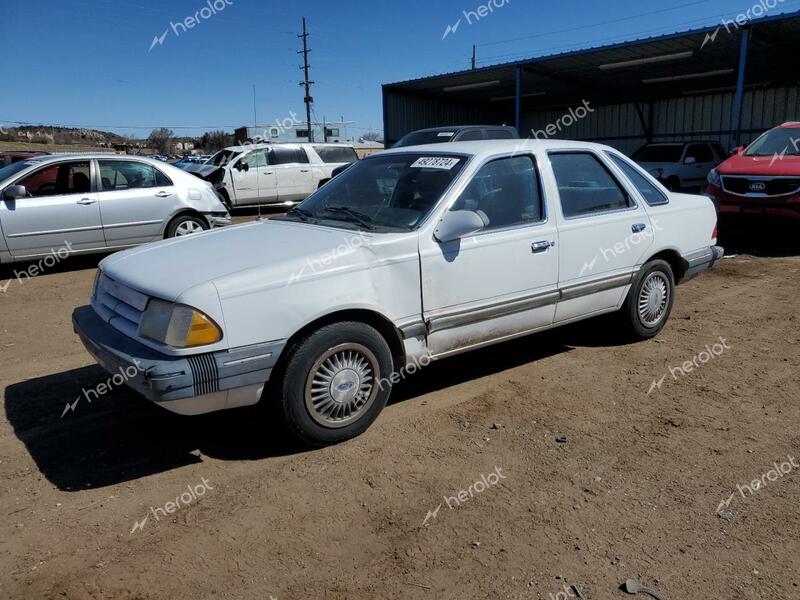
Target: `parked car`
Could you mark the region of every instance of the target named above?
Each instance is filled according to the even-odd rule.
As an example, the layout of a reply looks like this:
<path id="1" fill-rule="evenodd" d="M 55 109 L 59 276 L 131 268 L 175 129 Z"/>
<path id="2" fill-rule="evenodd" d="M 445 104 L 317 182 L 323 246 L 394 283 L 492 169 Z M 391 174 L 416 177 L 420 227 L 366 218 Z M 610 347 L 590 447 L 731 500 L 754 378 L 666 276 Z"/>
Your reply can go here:
<path id="1" fill-rule="evenodd" d="M 214 184 L 230 208 L 258 204 L 294 204 L 304 199 L 332 178 L 332 171 L 337 167 L 358 160 L 354 147 L 344 144 L 297 143 L 293 144 L 257 144 L 229 147 L 218 152 L 202 165 L 189 166 L 186 170 Z"/>
<path id="2" fill-rule="evenodd" d="M 724 254 L 716 245 L 716 212 L 709 198 L 670 192 L 619 152 L 601 145 L 560 141 L 485 141 L 402 148 L 365 157 L 284 216 L 116 254 L 102 261 L 90 305 L 74 310 L 74 327 L 88 350 L 109 372 L 139 364 L 137 374 L 126 383 L 159 405 L 181 414 L 196 414 L 254 404 L 262 397 L 277 402 L 292 433 L 312 444 L 336 443 L 364 432 L 386 404 L 393 384 L 432 359 L 449 356 L 613 311 L 637 339 L 653 338 L 666 324 L 674 303 L 675 285 L 713 266 Z"/>
<path id="3" fill-rule="evenodd" d="M 677 191 L 685 189 L 699 189 L 704 185 L 709 172 L 727 158 L 728 154 L 719 142 L 701 141 L 695 142 L 667 143 L 655 143 L 645 144 L 632 155 L 632 159 L 648 171 L 670 190 Z"/>
<path id="4" fill-rule="evenodd" d="M 44 155 L 50 154 L 46 152 L 30 152 L 8 151 L 6 152 L 0 152 L 0 167 L 4 167 L 13 163 Z"/>
<path id="5" fill-rule="evenodd" d="M 145 158 L 102 154 L 61 155 L 31 158 L 0 169 L 0 263 L 37 258 L 65 245 L 77 253 L 102 252 L 137 245 L 169 237 L 180 236 L 230 224 L 230 216 L 211 185 L 169 165 Z"/>
<path id="6" fill-rule="evenodd" d="M 397 148 L 420 145 L 445 143 L 463 141 L 518 139 L 519 135 L 515 127 L 505 126 L 472 125 L 468 126 L 439 127 L 414 131 L 407 134 L 394 144 L 393 148 Z"/>
<path id="7" fill-rule="evenodd" d="M 184 170 L 191 165 L 198 165 L 203 163 L 203 160 L 199 157 L 184 157 L 174 163 L 173 162 L 173 166 Z"/>
<path id="8" fill-rule="evenodd" d="M 790 122 L 766 132 L 746 148 L 737 148 L 734 155 L 709 173 L 706 192 L 715 202 L 721 215 L 756 215 L 800 219 L 800 123 Z"/>

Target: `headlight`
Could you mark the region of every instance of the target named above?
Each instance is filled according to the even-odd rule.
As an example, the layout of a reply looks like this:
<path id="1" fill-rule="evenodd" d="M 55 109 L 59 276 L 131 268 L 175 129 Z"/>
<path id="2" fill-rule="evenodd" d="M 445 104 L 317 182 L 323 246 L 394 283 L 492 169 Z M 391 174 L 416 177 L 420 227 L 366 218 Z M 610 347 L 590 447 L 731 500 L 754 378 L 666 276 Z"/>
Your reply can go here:
<path id="1" fill-rule="evenodd" d="M 707 179 L 710 184 L 717 187 L 721 187 L 721 179 L 718 169 L 712 169 L 708 174 Z"/>
<path id="2" fill-rule="evenodd" d="M 202 312 L 185 305 L 171 303 L 156 299 L 151 299 L 140 322 L 139 335 L 176 348 L 187 348 L 207 345 L 215 343 L 222 339 L 222 332 L 213 320 Z"/>
<path id="3" fill-rule="evenodd" d="M 652 169 L 648 172 L 652 175 L 658 179 L 660 179 L 663 177 L 664 169 L 660 168 L 655 168 L 657 169 Z"/>

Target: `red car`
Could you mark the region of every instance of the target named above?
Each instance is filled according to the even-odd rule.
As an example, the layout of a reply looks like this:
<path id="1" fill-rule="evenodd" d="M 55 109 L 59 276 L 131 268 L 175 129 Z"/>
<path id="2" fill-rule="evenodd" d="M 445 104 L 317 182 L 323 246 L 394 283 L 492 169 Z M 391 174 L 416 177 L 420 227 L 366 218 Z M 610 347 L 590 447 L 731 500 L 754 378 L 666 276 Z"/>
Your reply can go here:
<path id="1" fill-rule="evenodd" d="M 800 219 L 800 122 L 790 122 L 768 131 L 746 148 L 738 148 L 735 154 L 709 173 L 706 194 L 713 199 L 720 214 L 758 215 Z"/>

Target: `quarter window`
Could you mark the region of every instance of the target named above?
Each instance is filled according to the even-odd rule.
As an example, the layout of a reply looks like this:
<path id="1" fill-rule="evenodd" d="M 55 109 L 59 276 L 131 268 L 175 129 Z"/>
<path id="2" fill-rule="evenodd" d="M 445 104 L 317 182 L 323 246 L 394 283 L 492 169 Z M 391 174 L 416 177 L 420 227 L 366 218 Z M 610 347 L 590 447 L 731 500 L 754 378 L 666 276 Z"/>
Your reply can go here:
<path id="1" fill-rule="evenodd" d="M 478 171 L 454 205 L 452 210 L 466 210 L 481 211 L 488 217 L 489 223 L 485 230 L 502 228 L 522 224 L 539 222 L 543 220 L 542 197 L 537 169 L 531 156 L 518 156 L 494 160 L 485 165 Z"/>
<path id="2" fill-rule="evenodd" d="M 89 161 L 61 163 L 46 167 L 26 177 L 17 183 L 24 186 L 29 194 L 34 197 L 89 193 L 91 189 L 90 165 Z"/>
<path id="3" fill-rule="evenodd" d="M 667 204 L 668 198 L 653 184 L 642 174 L 638 168 L 622 157 L 614 153 L 606 152 L 607 156 L 620 168 L 631 182 L 643 196 L 648 205 L 652 205 Z"/>
<path id="4" fill-rule="evenodd" d="M 102 191 L 118 191 L 168 186 L 172 185 L 171 181 L 162 173 L 151 165 L 134 161 L 114 160 L 99 160 L 99 165 Z"/>
<path id="5" fill-rule="evenodd" d="M 575 217 L 616 210 L 624 209 L 633 206 L 632 200 L 599 159 L 590 153 L 558 153 L 550 155 L 550 160 L 558 188 L 564 217 Z"/>

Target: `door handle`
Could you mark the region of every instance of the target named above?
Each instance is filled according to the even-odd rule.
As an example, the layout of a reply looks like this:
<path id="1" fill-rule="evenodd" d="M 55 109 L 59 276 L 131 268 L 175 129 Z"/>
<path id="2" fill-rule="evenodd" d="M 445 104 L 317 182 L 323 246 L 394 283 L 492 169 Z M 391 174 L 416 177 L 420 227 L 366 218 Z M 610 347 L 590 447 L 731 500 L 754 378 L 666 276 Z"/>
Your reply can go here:
<path id="1" fill-rule="evenodd" d="M 631 228 L 633 233 L 640 233 L 646 229 L 648 227 L 644 224 L 639 223 L 641 224 L 633 224 Z"/>
<path id="2" fill-rule="evenodd" d="M 174 194 L 169 192 L 163 191 L 161 191 L 156 194 L 155 195 L 160 198 L 165 198 L 173 195 Z"/>
<path id="3" fill-rule="evenodd" d="M 532 253 L 541 253 L 546 251 L 555 246 L 555 241 L 538 241 L 531 244 L 531 249 Z"/>
<path id="4" fill-rule="evenodd" d="M 309 169 L 301 169 L 300 173 L 308 173 L 309 171 Z"/>
<path id="5" fill-rule="evenodd" d="M 78 199 L 77 204 L 82 205 L 91 205 L 97 202 L 97 200 L 96 199 L 88 198 L 83 198 L 79 200 Z"/>
<path id="6" fill-rule="evenodd" d="M 265 175 L 271 175 L 275 173 L 271 171 L 267 171 L 266 173 L 265 171 Z"/>

